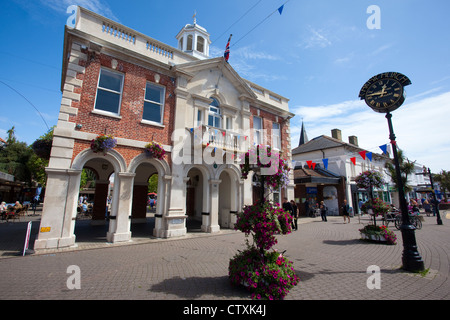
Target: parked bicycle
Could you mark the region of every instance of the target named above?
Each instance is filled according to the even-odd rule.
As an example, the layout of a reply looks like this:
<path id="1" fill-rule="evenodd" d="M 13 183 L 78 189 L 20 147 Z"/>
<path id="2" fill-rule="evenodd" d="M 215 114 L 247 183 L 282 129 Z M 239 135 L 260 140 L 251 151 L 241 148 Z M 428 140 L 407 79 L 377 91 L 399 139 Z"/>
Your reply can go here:
<path id="1" fill-rule="evenodd" d="M 420 230 L 422 227 L 422 223 L 420 217 L 417 215 L 411 215 L 410 213 L 409 217 L 411 224 L 418 230 Z M 402 225 L 402 218 L 401 214 L 398 214 L 395 220 L 395 226 L 397 230 L 400 230 L 400 226 Z"/>

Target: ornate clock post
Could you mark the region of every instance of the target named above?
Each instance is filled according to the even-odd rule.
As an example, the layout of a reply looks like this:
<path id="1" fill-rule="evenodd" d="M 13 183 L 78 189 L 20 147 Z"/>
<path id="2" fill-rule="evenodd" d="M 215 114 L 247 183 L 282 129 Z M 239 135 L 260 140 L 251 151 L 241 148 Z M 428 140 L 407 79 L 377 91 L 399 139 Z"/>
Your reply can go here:
<path id="1" fill-rule="evenodd" d="M 382 113 L 386 113 L 390 135 L 389 136 L 392 146 L 397 179 L 400 207 L 402 214 L 402 224 L 400 228 L 402 235 L 404 249 L 402 259 L 403 269 L 415 272 L 424 270 L 424 263 L 418 251 L 415 236 L 415 228 L 410 222 L 401 174 L 397 151 L 395 136 L 391 119 L 392 117 L 391 111 L 394 111 L 402 105 L 405 99 L 404 90 L 404 86 L 410 85 L 411 81 L 405 75 L 395 72 L 385 72 L 377 75 L 368 80 L 361 89 L 359 96 L 361 100 L 364 99 L 367 105 L 372 108 L 375 112 Z"/>

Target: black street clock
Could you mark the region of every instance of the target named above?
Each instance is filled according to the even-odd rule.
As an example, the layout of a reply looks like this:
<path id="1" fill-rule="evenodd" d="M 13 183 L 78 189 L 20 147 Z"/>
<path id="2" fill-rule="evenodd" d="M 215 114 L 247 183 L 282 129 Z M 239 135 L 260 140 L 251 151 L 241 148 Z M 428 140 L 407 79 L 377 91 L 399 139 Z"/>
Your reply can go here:
<path id="1" fill-rule="evenodd" d="M 366 104 L 375 111 L 381 113 L 387 113 L 393 111 L 402 105 L 405 99 L 404 86 L 411 84 L 411 81 L 405 76 L 396 72 L 386 72 L 373 77 L 363 86 L 358 97 L 365 100 Z"/>

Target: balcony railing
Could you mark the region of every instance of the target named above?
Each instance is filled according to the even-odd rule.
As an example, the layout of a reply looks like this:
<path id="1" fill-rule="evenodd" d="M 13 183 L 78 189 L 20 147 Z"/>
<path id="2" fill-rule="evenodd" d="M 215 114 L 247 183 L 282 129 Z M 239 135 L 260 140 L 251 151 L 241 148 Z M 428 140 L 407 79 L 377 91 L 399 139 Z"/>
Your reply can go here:
<path id="1" fill-rule="evenodd" d="M 248 134 L 244 134 L 241 132 L 234 131 L 227 129 L 223 129 L 217 128 L 207 125 L 202 125 L 196 128 L 190 128 L 194 143 L 202 142 L 200 143 L 205 147 L 219 148 L 225 151 L 239 152 L 240 153 L 248 151 L 249 142 L 249 138 Z"/>

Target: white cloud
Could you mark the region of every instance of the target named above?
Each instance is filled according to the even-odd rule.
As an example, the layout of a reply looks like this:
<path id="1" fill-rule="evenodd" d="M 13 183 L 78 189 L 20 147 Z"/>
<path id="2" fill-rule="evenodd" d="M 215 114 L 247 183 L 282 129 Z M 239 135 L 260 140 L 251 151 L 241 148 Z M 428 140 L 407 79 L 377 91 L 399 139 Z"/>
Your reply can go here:
<path id="1" fill-rule="evenodd" d="M 324 48 L 332 45 L 332 43 L 329 39 L 325 30 L 321 29 L 316 29 L 310 26 L 308 26 L 309 33 L 309 37 L 305 39 L 301 45 L 304 49 L 314 48 L 318 47 L 320 48 Z"/>
<path id="2" fill-rule="evenodd" d="M 96 13 L 116 21 L 118 21 L 118 19 L 113 13 L 106 1 L 100 0 L 40 0 L 41 4 L 61 13 L 66 13 L 67 8 L 72 5 L 77 5 L 85 8 Z"/>
<path id="3" fill-rule="evenodd" d="M 403 150 L 409 159 L 430 167 L 433 172 L 440 172 L 441 169 L 450 170 L 450 142 L 448 138 L 450 132 L 447 115 L 450 105 L 450 91 L 421 99 L 417 99 L 436 90 L 432 90 L 423 94 L 419 94 L 415 96 L 417 100 L 408 103 L 408 97 L 405 104 L 392 113 L 392 121 L 398 145 Z M 373 111 L 361 100 L 354 100 L 330 105 L 314 106 L 303 106 L 295 107 L 291 110 L 298 116 L 290 123 L 296 129 L 292 131 L 293 135 L 292 140 L 293 147 L 297 146 L 302 117 L 305 124 L 309 139 L 322 135 L 331 136 L 331 130 L 335 128 L 341 129 L 343 140 L 347 141 L 348 136 L 354 135 L 358 137 L 359 146 L 369 151 L 380 152 L 379 146 L 389 142 L 389 133 L 387 121 L 384 115 Z"/>
<path id="4" fill-rule="evenodd" d="M 273 61 L 282 59 L 266 52 L 265 52 L 254 49 L 250 46 L 246 46 L 235 49 L 231 48 L 229 62 L 234 69 L 244 78 L 253 81 L 261 80 L 268 81 L 285 80 L 287 77 L 271 73 L 264 73 L 265 68 L 260 68 L 260 63 L 263 63 L 268 60 Z M 224 48 L 221 49 L 211 45 L 210 50 L 210 58 L 222 56 L 224 52 Z"/>

